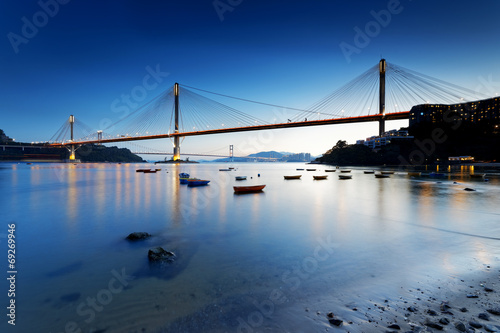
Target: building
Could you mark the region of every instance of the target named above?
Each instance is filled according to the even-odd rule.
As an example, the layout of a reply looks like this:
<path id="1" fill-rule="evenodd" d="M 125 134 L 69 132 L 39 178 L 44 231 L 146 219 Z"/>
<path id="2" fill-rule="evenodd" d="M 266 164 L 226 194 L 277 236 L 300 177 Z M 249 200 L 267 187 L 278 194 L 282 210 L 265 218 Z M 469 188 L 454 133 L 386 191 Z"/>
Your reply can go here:
<path id="1" fill-rule="evenodd" d="M 384 132 L 382 136 L 374 136 L 367 138 L 364 140 L 357 140 L 355 144 L 362 144 L 372 149 L 379 148 L 386 145 L 391 143 L 392 140 L 397 139 L 413 139 L 413 136 L 409 136 L 408 131 L 401 129 L 399 130 L 392 130 Z"/>
<path id="2" fill-rule="evenodd" d="M 494 98 L 487 99 L 471 102 L 448 105 L 442 104 L 423 104 L 412 107 L 409 118 L 409 123 L 410 127 L 420 123 L 432 123 L 447 122 L 451 121 L 454 117 L 459 116 L 461 120 L 473 123 L 487 123 L 497 129 L 500 122 L 500 97 L 496 97 Z"/>

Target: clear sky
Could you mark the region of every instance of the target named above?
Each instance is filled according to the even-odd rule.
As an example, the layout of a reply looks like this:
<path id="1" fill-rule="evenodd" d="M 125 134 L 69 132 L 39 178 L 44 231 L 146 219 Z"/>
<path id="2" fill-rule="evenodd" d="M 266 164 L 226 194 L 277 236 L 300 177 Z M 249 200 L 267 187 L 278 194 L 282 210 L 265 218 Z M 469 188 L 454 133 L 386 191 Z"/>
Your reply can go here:
<path id="1" fill-rule="evenodd" d="M 129 94 L 137 86 L 146 86 L 147 95 L 141 98 L 141 104 L 158 95 L 176 82 L 233 96 L 305 109 L 374 65 L 383 57 L 388 61 L 490 95 L 500 91 L 500 19 L 500 2 L 495 0 L 475 1 L 432 1 L 422 0 L 358 1 L 186 0 L 181 1 L 153 0 L 92 1 L 62 0 L 20 1 L 7 0 L 0 2 L 0 115 L 0 128 L 18 141 L 48 141 L 71 113 L 97 130 L 107 121 L 117 121 L 120 115 L 112 105 L 123 94 Z M 377 134 L 378 124 L 372 123 L 277 130 L 269 134 L 254 132 L 185 138 L 182 148 L 183 152 L 208 152 L 234 145 L 237 152 L 251 153 L 260 150 L 323 153 L 342 138 L 353 144 L 358 139 Z M 169 139 L 155 142 L 137 142 L 142 145 L 172 149 Z M 407 122 L 400 121 L 386 124 L 387 129 L 405 126 Z M 357 31 L 368 32 L 370 36 L 362 42 L 357 36 Z M 151 71 L 156 72 L 145 84 L 144 79 Z M 270 120 L 268 113 L 254 115 Z"/>

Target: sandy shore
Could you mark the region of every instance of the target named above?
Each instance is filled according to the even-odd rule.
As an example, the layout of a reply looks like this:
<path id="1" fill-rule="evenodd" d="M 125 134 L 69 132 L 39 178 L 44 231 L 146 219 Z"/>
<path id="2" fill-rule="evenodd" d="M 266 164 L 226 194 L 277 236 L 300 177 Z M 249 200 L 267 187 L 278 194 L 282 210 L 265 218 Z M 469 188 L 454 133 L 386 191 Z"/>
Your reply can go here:
<path id="1" fill-rule="evenodd" d="M 402 290 L 398 299 L 387 299 L 376 301 L 370 301 L 359 306 L 351 304 L 348 313 L 344 311 L 338 316 L 333 308 L 331 313 L 321 314 L 331 323 L 328 331 L 361 332 L 436 332 L 440 331 L 453 332 L 500 332 L 500 270 L 487 265 L 483 270 L 471 273 L 464 277 L 453 277 L 446 281 L 438 280 L 433 285 L 429 285 L 430 280 L 422 283 L 420 288 Z"/>

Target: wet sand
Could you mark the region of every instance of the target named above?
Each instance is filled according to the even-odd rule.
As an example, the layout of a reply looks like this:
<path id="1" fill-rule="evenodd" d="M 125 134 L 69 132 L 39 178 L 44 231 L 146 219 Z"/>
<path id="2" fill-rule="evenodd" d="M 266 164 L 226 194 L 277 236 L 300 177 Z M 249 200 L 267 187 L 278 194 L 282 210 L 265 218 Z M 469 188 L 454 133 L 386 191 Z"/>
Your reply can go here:
<path id="1" fill-rule="evenodd" d="M 440 331 L 457 332 L 500 332 L 500 269 L 486 264 L 483 270 L 474 272 L 462 277 L 453 277 L 447 280 L 429 281 L 422 282 L 415 288 L 407 289 L 401 288 L 400 296 L 396 299 L 373 299 L 366 302 L 353 302 L 346 304 L 344 309 L 333 309 L 329 312 L 317 311 L 316 315 L 329 322 L 330 326 L 326 331 L 343 332 L 436 332 Z"/>

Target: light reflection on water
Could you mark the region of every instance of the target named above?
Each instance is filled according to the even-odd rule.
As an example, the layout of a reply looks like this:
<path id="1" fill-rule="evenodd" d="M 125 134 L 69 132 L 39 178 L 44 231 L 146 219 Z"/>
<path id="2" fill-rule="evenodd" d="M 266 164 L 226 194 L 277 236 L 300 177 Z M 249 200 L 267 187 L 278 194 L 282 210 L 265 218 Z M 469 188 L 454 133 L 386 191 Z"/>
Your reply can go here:
<path id="1" fill-rule="evenodd" d="M 72 165 L 50 164 L 5 164 L 0 173 L 4 222 L 17 224 L 18 255 L 19 317 L 19 329 L 49 332 L 62 332 L 67 321 L 74 321 L 83 329 L 104 329 L 108 332 L 156 331 L 160 328 L 195 330 L 195 325 L 203 323 L 204 331 L 234 331 L 240 322 L 257 309 L 254 303 L 268 299 L 273 290 L 281 290 L 287 301 L 276 305 L 273 313 L 261 326 L 286 331 L 296 328 L 316 330 L 325 323 L 317 320 L 309 321 L 303 307 L 311 308 L 311 313 L 329 311 L 340 302 L 351 302 L 352 298 L 395 297 L 402 286 L 412 286 L 424 279 L 449 278 L 494 262 L 499 254 L 498 196 L 500 192 L 500 180 L 492 176 L 490 182 L 470 179 L 464 166 L 452 168 L 454 175 L 444 179 L 412 178 L 398 173 L 387 179 L 377 179 L 359 169 L 352 169 L 353 180 L 339 181 L 337 173 L 329 173 L 327 180 L 313 181 L 312 174 L 323 174 L 325 167 L 317 166 L 317 172 L 296 171 L 297 164 L 237 164 L 238 171 L 218 172 L 223 165 L 210 164 L 188 165 L 161 165 L 162 170 L 155 174 L 136 173 L 135 169 L 143 166 L 127 164 L 88 164 Z M 117 295 L 89 322 L 76 309 L 107 286 L 114 270 L 123 270 L 136 277 L 125 290 Z M 147 249 L 162 246 L 177 253 L 179 259 L 167 272 L 152 270 L 147 261 Z M 193 176 L 212 180 L 208 187 L 188 188 L 178 183 L 177 174 L 186 170 Z M 267 184 L 262 194 L 233 195 L 232 185 Z M 124 236 L 135 231 L 147 231 L 155 236 L 150 240 L 135 244 L 124 242 Z M 328 239 L 335 245 L 324 261 L 313 261 L 316 248 Z M 285 181 L 282 175 L 303 174 L 302 179 Z M 248 181 L 235 182 L 234 175 L 248 175 Z M 465 192 L 464 187 L 474 187 L 478 192 Z"/>

